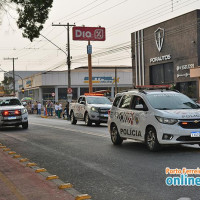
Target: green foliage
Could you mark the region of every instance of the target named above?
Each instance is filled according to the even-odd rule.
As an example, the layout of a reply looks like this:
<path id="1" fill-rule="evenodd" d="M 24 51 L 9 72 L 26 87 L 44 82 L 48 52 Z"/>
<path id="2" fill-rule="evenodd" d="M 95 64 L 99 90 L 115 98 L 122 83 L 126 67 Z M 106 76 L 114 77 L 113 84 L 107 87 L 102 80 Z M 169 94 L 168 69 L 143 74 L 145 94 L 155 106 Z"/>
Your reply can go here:
<path id="1" fill-rule="evenodd" d="M 13 77 L 9 77 L 5 76 L 3 81 L 1 83 L 4 87 L 4 93 L 7 94 L 11 94 L 13 90 L 11 89 L 9 89 L 9 87 L 12 83 L 13 85 Z"/>
<path id="2" fill-rule="evenodd" d="M 34 38 L 38 38 L 40 34 L 40 32 L 43 28 L 43 25 L 48 18 L 48 16 L 50 9 L 52 6 L 53 0 L 11 0 L 11 2 L 13 2 L 17 4 L 18 6 L 17 13 L 18 11 L 19 17 L 17 23 L 18 27 L 23 30 L 23 37 L 29 38 L 31 42 Z"/>
<path id="3" fill-rule="evenodd" d="M 8 86 L 13 83 L 13 77 L 9 77 L 5 76 L 3 81 L 2 82 L 2 83 L 4 86 Z"/>

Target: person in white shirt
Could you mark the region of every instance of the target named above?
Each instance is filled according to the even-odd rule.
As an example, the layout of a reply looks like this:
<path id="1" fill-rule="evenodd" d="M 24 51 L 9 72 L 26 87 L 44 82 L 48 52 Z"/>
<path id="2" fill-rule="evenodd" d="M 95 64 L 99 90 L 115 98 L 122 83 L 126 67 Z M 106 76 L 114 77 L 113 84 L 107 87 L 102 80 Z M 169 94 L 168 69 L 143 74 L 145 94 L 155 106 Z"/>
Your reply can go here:
<path id="1" fill-rule="evenodd" d="M 58 112 L 59 106 L 57 102 L 55 104 L 55 114 L 58 118 Z"/>
<path id="2" fill-rule="evenodd" d="M 58 110 L 58 118 L 61 118 L 62 109 L 62 105 L 63 104 L 59 103 Z"/>
<path id="3" fill-rule="evenodd" d="M 38 114 L 41 115 L 41 103 L 39 101 L 37 107 L 38 105 Z"/>

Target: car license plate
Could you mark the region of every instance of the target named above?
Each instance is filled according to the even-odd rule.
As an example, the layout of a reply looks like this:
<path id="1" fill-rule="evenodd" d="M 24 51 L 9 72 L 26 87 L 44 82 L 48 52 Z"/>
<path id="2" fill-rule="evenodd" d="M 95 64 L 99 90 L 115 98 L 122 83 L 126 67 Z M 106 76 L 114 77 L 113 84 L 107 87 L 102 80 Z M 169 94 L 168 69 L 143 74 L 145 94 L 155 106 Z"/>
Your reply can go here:
<path id="1" fill-rule="evenodd" d="M 10 116 L 12 117 L 8 117 L 8 120 L 13 120 L 17 118 L 14 116 Z"/>
<path id="2" fill-rule="evenodd" d="M 200 137 L 200 132 L 191 132 L 191 137 Z"/>

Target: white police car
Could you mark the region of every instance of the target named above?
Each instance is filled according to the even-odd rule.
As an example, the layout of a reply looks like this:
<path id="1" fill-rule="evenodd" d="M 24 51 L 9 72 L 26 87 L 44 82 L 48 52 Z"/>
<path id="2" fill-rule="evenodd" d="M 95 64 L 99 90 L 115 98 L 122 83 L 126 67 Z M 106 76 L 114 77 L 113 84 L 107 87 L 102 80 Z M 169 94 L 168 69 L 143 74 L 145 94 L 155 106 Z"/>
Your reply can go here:
<path id="1" fill-rule="evenodd" d="M 19 127 L 17 126 L 22 125 L 23 130 L 28 128 L 28 114 L 27 110 L 21 103 L 18 98 L 14 97 L 0 97 L 0 128 L 4 126 L 14 126 Z"/>
<path id="2" fill-rule="evenodd" d="M 116 96 L 109 114 L 108 123 L 108 127 L 113 144 L 118 145 L 122 143 L 124 139 L 132 139 L 145 142 L 149 150 L 154 151 L 158 150 L 162 144 L 200 144 L 200 107 L 192 100 L 188 97 L 180 93 L 173 91 L 161 89 L 156 90 L 135 90 L 117 94 Z"/>

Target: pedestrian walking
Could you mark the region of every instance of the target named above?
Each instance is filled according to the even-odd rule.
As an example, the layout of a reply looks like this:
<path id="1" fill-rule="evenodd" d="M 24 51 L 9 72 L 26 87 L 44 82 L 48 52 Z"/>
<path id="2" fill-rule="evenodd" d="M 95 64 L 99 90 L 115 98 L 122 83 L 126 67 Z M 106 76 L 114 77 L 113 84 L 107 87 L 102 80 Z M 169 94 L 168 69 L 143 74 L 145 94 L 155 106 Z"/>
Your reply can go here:
<path id="1" fill-rule="evenodd" d="M 66 116 L 66 118 L 69 119 L 69 104 L 68 100 L 64 109 L 63 118 L 64 120 L 65 118 L 65 114 Z"/>
<path id="2" fill-rule="evenodd" d="M 52 117 L 53 115 L 53 102 L 51 100 L 50 105 L 50 113 Z"/>
<path id="3" fill-rule="evenodd" d="M 48 115 L 47 114 L 46 106 L 46 102 L 44 102 L 43 108 L 44 112 L 44 116 Z"/>
<path id="4" fill-rule="evenodd" d="M 38 115 L 41 115 L 41 104 L 42 103 L 38 102 L 37 107 L 38 111 Z"/>
<path id="5" fill-rule="evenodd" d="M 32 101 L 31 109 L 31 113 L 34 114 L 34 103 Z"/>
<path id="6" fill-rule="evenodd" d="M 62 109 L 62 105 L 63 104 L 59 103 L 58 110 L 58 118 L 61 118 Z"/>
<path id="7" fill-rule="evenodd" d="M 35 108 L 37 115 L 38 113 L 38 102 L 36 100 L 35 104 Z"/>
<path id="8" fill-rule="evenodd" d="M 55 104 L 55 116 L 58 117 L 58 112 L 59 106 L 57 102 Z"/>
<path id="9" fill-rule="evenodd" d="M 47 101 L 47 106 L 46 104 L 47 110 L 47 115 L 50 116 L 50 101 Z"/>

